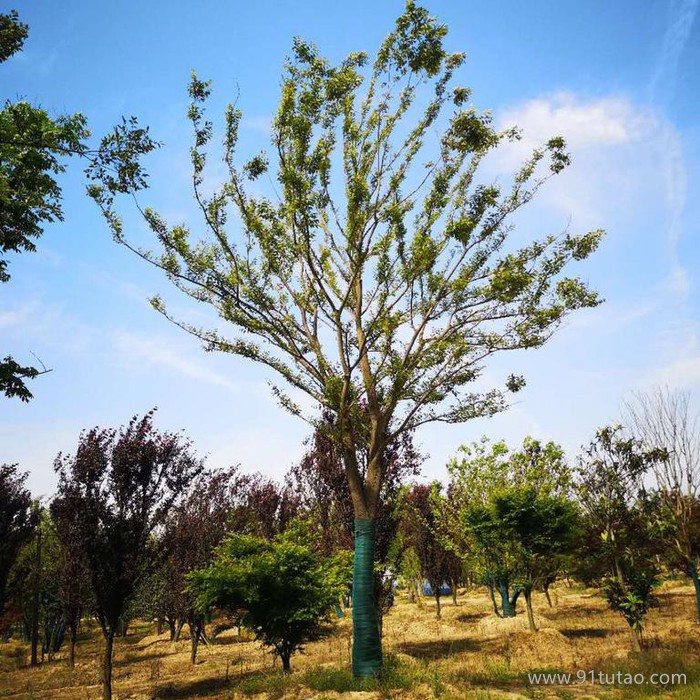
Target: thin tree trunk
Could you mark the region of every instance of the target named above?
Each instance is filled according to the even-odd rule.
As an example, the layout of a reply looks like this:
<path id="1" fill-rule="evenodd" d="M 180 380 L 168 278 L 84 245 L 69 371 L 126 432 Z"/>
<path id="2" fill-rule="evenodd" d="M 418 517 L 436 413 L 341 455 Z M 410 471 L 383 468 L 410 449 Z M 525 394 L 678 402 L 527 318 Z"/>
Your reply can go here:
<path id="1" fill-rule="evenodd" d="M 694 559 L 690 559 L 688 563 L 690 576 L 694 586 L 695 593 L 696 613 L 698 621 L 700 621 L 700 578 L 698 574 L 697 561 Z"/>
<path id="2" fill-rule="evenodd" d="M 439 588 L 434 592 L 434 596 L 436 601 L 436 615 L 437 619 L 441 619 L 440 589 Z"/>
<path id="3" fill-rule="evenodd" d="M 363 519 L 355 518 L 355 550 L 352 594 L 353 598 L 353 643 L 352 656 L 353 676 L 362 678 L 378 676 L 382 669 L 381 639 L 379 633 L 374 597 L 374 562 L 375 540 L 375 519 Z"/>
<path id="4" fill-rule="evenodd" d="M 457 586 L 455 581 L 451 579 L 450 584 L 452 595 L 453 603 L 456 607 L 458 605 L 457 596 Z"/>
<path id="5" fill-rule="evenodd" d="M 188 625 L 190 633 L 191 643 L 191 664 L 195 666 L 200 634 L 199 633 L 199 625 L 195 622 L 189 622 Z"/>
<path id="6" fill-rule="evenodd" d="M 103 700 L 112 700 L 112 669 L 113 655 L 114 629 L 110 627 L 105 634 L 105 649 L 103 663 Z"/>
<path id="7" fill-rule="evenodd" d="M 181 632 L 183 628 L 184 624 L 184 620 L 178 620 L 175 634 L 174 639 L 173 641 L 178 642 L 180 638 Z"/>
<path id="8" fill-rule="evenodd" d="M 495 615 L 501 619 L 502 615 L 498 608 L 497 602 L 496 601 L 494 587 L 492 583 L 489 583 L 488 586 L 490 597 Z"/>
<path id="9" fill-rule="evenodd" d="M 291 655 L 287 652 L 282 652 L 280 656 L 282 663 L 284 673 L 291 673 L 290 657 Z"/>
<path id="10" fill-rule="evenodd" d="M 175 618 L 167 617 L 167 623 L 169 628 L 170 638 L 170 642 L 175 641 L 176 629 L 176 622 Z"/>
<path id="11" fill-rule="evenodd" d="M 69 654 L 69 666 L 72 670 L 75 665 L 75 650 L 77 639 L 77 624 L 70 624 Z"/>
<path id="12" fill-rule="evenodd" d="M 614 564 L 615 574 L 618 581 L 621 587 L 624 588 L 625 586 L 625 582 L 621 565 L 619 559 L 619 558 L 616 554 L 614 557 Z"/>
<path id="13" fill-rule="evenodd" d="M 39 627 L 39 616 L 40 598 L 41 576 L 42 538 L 42 534 L 40 525 L 37 530 L 36 549 L 34 565 L 33 590 L 32 601 L 31 624 L 31 666 L 36 667 L 38 663 Z"/>
<path id="14" fill-rule="evenodd" d="M 412 584 L 415 594 L 415 601 L 418 607 L 422 609 L 425 607 L 425 603 L 423 600 L 422 588 L 419 581 L 412 579 Z"/>
<path id="15" fill-rule="evenodd" d="M 163 632 L 163 619 L 159 616 L 157 619 L 157 635 L 160 636 Z"/>
<path id="16" fill-rule="evenodd" d="M 534 615 L 532 605 L 532 591 L 530 588 L 526 588 L 524 591 L 527 613 L 529 630 L 533 632 L 537 632 L 537 628 L 535 624 Z"/>
<path id="17" fill-rule="evenodd" d="M 552 608 L 553 606 L 549 591 L 549 584 L 545 584 L 543 588 L 544 593 L 549 607 Z"/>

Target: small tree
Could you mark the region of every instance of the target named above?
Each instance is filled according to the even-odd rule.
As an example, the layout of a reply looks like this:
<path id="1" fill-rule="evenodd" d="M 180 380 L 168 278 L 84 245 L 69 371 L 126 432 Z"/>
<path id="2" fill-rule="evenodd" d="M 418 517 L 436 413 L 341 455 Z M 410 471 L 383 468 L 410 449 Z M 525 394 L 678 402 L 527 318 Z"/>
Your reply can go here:
<path id="1" fill-rule="evenodd" d="M 235 468 L 226 471 L 205 473 L 196 481 L 184 501 L 172 509 L 165 524 L 162 544 L 167 556 L 163 567 L 173 600 L 174 614 L 189 627 L 191 646 L 191 663 L 195 663 L 200 640 L 206 640 L 204 626 L 205 616 L 202 610 L 197 608 L 187 585 L 186 577 L 189 572 L 205 567 L 211 560 L 215 549 L 224 538 L 231 524 L 230 516 L 242 500 L 246 481 Z"/>
<path id="2" fill-rule="evenodd" d="M 167 513 L 203 468 L 202 463 L 192 455 L 190 444 L 177 434 L 156 432 L 152 422 L 153 411 L 142 418 L 133 418 L 127 426 L 118 431 L 95 428 L 81 434 L 77 451 L 73 457 L 59 454 L 54 465 L 59 476 L 58 497 L 70 499 L 80 516 L 76 529 L 85 553 L 97 615 L 105 640 L 105 651 L 103 665 L 103 699 L 111 700 L 112 657 L 114 637 L 140 582 L 147 571 L 152 550 L 152 534 L 155 528 L 163 523 Z"/>
<path id="3" fill-rule="evenodd" d="M 440 485 L 436 482 L 430 485 L 417 484 L 405 489 L 399 502 L 400 522 L 400 530 L 404 545 L 415 553 L 420 566 L 421 577 L 429 583 L 436 602 L 436 615 L 438 619 L 442 616 L 440 600 L 442 586 L 450 577 L 450 553 L 444 546 L 437 530 L 439 526 L 435 510 L 435 500 L 439 497 Z"/>
<path id="4" fill-rule="evenodd" d="M 604 567 L 603 588 L 610 607 L 622 613 L 630 628 L 633 651 L 641 651 L 643 620 L 649 608 L 654 604 L 653 589 L 658 572 L 656 539 L 648 501 L 643 487 L 642 476 L 658 462 L 668 459 L 664 448 L 647 448 L 638 440 L 624 435 L 622 426 L 616 425 L 599 429 L 594 439 L 579 458 L 577 493 L 587 516 L 592 535 L 588 540 L 594 547 Z"/>
<path id="5" fill-rule="evenodd" d="M 241 166 L 235 162 L 241 113 L 231 105 L 226 112 L 225 155 L 229 179 L 207 198 L 203 192 L 208 147 L 214 131 L 203 110 L 211 84 L 192 76 L 190 116 L 196 136 L 192 156 L 194 190 L 208 233 L 196 237 L 186 225 L 170 225 L 155 212 L 143 206 L 144 218 L 162 246 L 162 255 L 139 250 L 126 236 L 109 188 L 97 184 L 90 189 L 118 240 L 161 269 L 185 294 L 209 304 L 231 325 L 235 337 L 176 321 L 209 349 L 229 352 L 262 363 L 334 416 L 332 437 L 342 458 L 353 502 L 356 557 L 353 587 L 353 672 L 362 677 L 381 673 L 382 659 L 374 597 L 376 516 L 386 472 L 385 447 L 399 436 L 429 422 L 459 423 L 506 409 L 505 392 L 521 389 L 524 379 L 512 375 L 490 391 L 470 391 L 491 354 L 543 345 L 572 310 L 598 305 L 599 297 L 577 278 L 560 276 L 569 261 L 586 259 L 596 248 L 602 232 L 546 237 L 519 247 L 510 246 L 511 215 L 532 199 L 542 184 L 569 163 L 563 138 L 550 138 L 505 185 L 483 181 L 476 173 L 481 160 L 499 144 L 519 138 L 518 129 L 496 132 L 488 115 L 469 106 L 470 90 L 451 82 L 465 55 L 445 50 L 447 28 L 410 0 L 369 67 L 365 53 L 353 53 L 334 67 L 310 43 L 297 38 L 282 81 L 280 105 L 272 126 L 273 165 L 263 152 Z M 253 194 L 246 183 L 271 169 L 279 185 L 278 195 Z M 287 393 L 276 387 L 282 405 L 298 416 L 303 411 Z M 366 444 L 369 456 L 365 472 L 357 462 L 358 447 Z M 152 305 L 170 319 L 165 303 L 158 297 Z M 231 234 L 231 208 L 242 236 Z"/>
<path id="6" fill-rule="evenodd" d="M 463 456 L 452 458 L 448 464 L 450 479 L 448 495 L 442 507 L 443 530 L 448 536 L 448 547 L 460 554 L 470 569 L 476 572 L 488 587 L 496 614 L 506 617 L 515 616 L 517 600 L 527 587 L 529 599 L 533 585 L 543 585 L 545 569 L 549 574 L 557 565 L 558 547 L 565 548 L 564 541 L 557 545 L 550 540 L 549 552 L 537 552 L 537 577 L 527 573 L 528 561 L 532 567 L 535 561 L 525 544 L 527 533 L 514 526 L 519 501 L 517 495 L 529 490 L 553 499 L 552 503 L 544 501 L 538 505 L 545 509 L 565 498 L 570 488 L 571 476 L 561 447 L 552 442 L 544 444 L 530 437 L 526 437 L 521 448 L 512 452 L 503 441 L 490 444 L 486 437 L 480 443 L 459 447 Z M 500 613 L 495 601 L 495 590 L 499 593 L 501 604 Z M 506 514 L 507 505 L 515 507 L 515 512 Z"/>
<path id="7" fill-rule="evenodd" d="M 626 405 L 626 414 L 633 434 L 649 448 L 665 448 L 668 458 L 655 462 L 652 468 L 656 481 L 659 498 L 659 512 L 661 528 L 664 538 L 674 550 L 673 558 L 691 578 L 695 589 L 696 615 L 700 621 L 700 576 L 698 572 L 700 565 L 700 413 L 691 411 L 691 397 L 689 393 L 660 388 L 650 393 L 638 393 Z"/>
<path id="8" fill-rule="evenodd" d="M 79 511 L 82 503 L 79 493 L 67 486 L 61 496 L 53 499 L 50 505 L 50 511 L 56 537 L 58 541 L 57 589 L 69 635 L 69 666 L 73 669 L 75 662 L 75 650 L 78 632 L 82 615 L 89 609 L 92 599 L 90 588 L 90 576 L 85 542 L 81 528 L 83 514 Z"/>
<path id="9" fill-rule="evenodd" d="M 280 658 L 285 672 L 291 672 L 290 659 L 295 652 L 302 650 L 304 644 L 319 637 L 339 598 L 346 590 L 348 573 L 336 561 L 321 556 L 307 535 L 300 538 L 298 530 L 269 540 L 247 535 L 235 534 L 228 538 L 218 550 L 215 560 L 208 568 L 189 574 L 190 588 L 201 610 L 218 607 L 239 618 L 243 625 L 253 631 L 256 638 Z"/>
<path id="10" fill-rule="evenodd" d="M 540 491 L 534 485 L 522 484 L 498 491 L 491 496 L 490 503 L 491 524 L 499 541 L 507 541 L 517 554 L 513 575 L 525 597 L 529 628 L 536 632 L 532 603 L 532 590 L 543 585 L 552 570 L 552 562 L 558 556 L 572 552 L 577 543 L 580 530 L 577 506 L 563 495 L 554 495 Z"/>

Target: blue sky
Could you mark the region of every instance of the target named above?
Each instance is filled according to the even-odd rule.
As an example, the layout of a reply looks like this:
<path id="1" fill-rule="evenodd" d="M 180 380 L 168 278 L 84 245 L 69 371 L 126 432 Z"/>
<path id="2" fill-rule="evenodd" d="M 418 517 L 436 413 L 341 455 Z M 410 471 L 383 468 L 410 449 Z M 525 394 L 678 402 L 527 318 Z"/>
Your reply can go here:
<path id="1" fill-rule="evenodd" d="M 529 383 L 507 414 L 462 425 L 425 427 L 415 437 L 429 457 L 423 469 L 427 477 L 443 477 L 445 461 L 460 444 L 486 435 L 518 442 L 527 434 L 561 442 L 572 458 L 597 427 L 618 417 L 623 398 L 662 383 L 693 391 L 700 382 L 700 337 L 698 284 L 700 200 L 700 29 L 696 0 L 635 0 L 442 2 L 425 5 L 449 27 L 448 48 L 468 53 L 458 81 L 473 88 L 473 103 L 492 110 L 497 125 L 521 125 L 526 136 L 519 146 L 500 151 L 485 166 L 494 179 L 514 169 L 530 147 L 557 133 L 567 137 L 574 164 L 518 217 L 518 237 L 605 227 L 607 235 L 599 251 L 578 270 L 607 300 L 602 307 L 576 315 L 543 349 L 500 357 L 487 366 L 487 378 L 522 372 Z M 0 344 L 22 362 L 38 356 L 54 371 L 33 382 L 33 402 L 0 401 L 0 461 L 17 462 L 28 472 L 34 493 L 50 493 L 55 483 L 51 464 L 58 451 L 73 452 L 81 428 L 119 424 L 158 405 L 157 424 L 164 429 L 183 429 L 212 467 L 233 464 L 279 477 L 301 456 L 308 426 L 279 408 L 266 385 L 270 374 L 240 358 L 203 353 L 196 342 L 151 310 L 146 298 L 160 292 L 178 314 L 198 320 L 204 312 L 176 294 L 163 277 L 113 242 L 94 204 L 85 197 L 80 165 L 75 162 L 63 179 L 65 222 L 47 227 L 35 253 L 13 257 L 9 266 L 13 279 L 0 290 Z M 24 51 L 0 67 L 2 97 L 28 99 L 55 114 L 83 111 L 96 135 L 106 132 L 122 115 L 136 114 L 165 145 L 148 163 L 152 186 L 143 199 L 172 221 L 192 219 L 186 87 L 191 69 L 214 81 L 213 119 L 237 96 L 243 112 L 242 146 L 251 152 L 266 145 L 266 130 L 277 103 L 282 64 L 295 34 L 313 40 L 332 61 L 354 50 L 374 51 L 404 6 L 399 2 L 197 2 L 167 1 L 96 3 L 85 0 L 35 1 L 0 5 L 3 12 L 16 7 L 31 29 Z M 143 230 L 135 218 L 126 217 L 137 235 Z"/>

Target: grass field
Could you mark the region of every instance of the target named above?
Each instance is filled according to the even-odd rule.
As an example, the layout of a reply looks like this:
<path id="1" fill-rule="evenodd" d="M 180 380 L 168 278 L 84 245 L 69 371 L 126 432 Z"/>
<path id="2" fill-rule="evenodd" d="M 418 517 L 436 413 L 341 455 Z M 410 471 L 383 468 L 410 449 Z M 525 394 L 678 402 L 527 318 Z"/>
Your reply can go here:
<path id="1" fill-rule="evenodd" d="M 512 620 L 499 620 L 493 615 L 485 592 L 461 594 L 456 608 L 448 598 L 443 605 L 443 620 L 437 621 L 430 601 L 423 610 L 399 597 L 384 623 L 387 672 L 381 682 L 354 682 L 350 670 L 350 620 L 341 619 L 327 638 L 309 645 L 306 653 L 292 658 L 293 673 L 286 677 L 274 661 L 257 643 L 228 629 L 201 650 L 197 665 L 189 664 L 189 642 L 183 630 L 182 641 L 171 643 L 166 634 L 158 636 L 154 627 L 140 623 L 115 644 L 114 697 L 118 699 L 255 698 L 285 698 L 327 700 L 342 698 L 370 699 L 383 698 L 485 700 L 489 698 L 571 699 L 671 697 L 678 700 L 700 699 L 700 625 L 693 621 L 694 603 L 691 587 L 665 585 L 659 594 L 660 607 L 649 614 L 646 630 L 647 651 L 636 657 L 630 655 L 628 634 L 622 617 L 609 611 L 595 592 L 558 588 L 556 606 L 550 609 L 541 595 L 534 599 L 539 632 L 529 633 L 525 613 Z M 64 650 L 52 661 L 33 669 L 28 666 L 29 648 L 15 640 L 0 644 L 0 698 L 30 699 L 87 700 L 100 698 L 99 667 L 102 639 L 94 625 L 86 624 L 79 641 L 75 670 L 69 670 Z M 528 671 L 573 672 L 580 670 L 605 673 L 608 681 L 618 672 L 635 674 L 686 673 L 686 683 L 672 686 L 579 684 L 554 687 L 529 683 Z"/>

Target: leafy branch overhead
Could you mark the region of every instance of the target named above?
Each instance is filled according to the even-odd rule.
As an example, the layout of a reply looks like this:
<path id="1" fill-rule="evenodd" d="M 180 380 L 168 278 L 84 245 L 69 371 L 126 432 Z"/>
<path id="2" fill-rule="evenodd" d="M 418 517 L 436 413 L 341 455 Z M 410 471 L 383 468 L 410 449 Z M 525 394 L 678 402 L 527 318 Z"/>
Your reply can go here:
<path id="1" fill-rule="evenodd" d="M 46 111 L 23 100 L 12 102 L 8 100 L 0 108 L 0 283 L 10 281 L 9 255 L 36 251 L 35 240 L 42 235 L 45 225 L 63 220 L 62 191 L 57 178 L 66 170 L 68 157 L 81 157 L 87 162 L 86 174 L 92 179 L 98 178 L 107 192 L 134 192 L 146 187 L 146 174 L 139 159 L 159 145 L 151 139 L 147 128 L 140 127 L 134 117 L 123 119 L 95 148 L 89 145 L 90 132 L 84 114 L 51 116 Z M 10 355 L 0 361 L 0 393 L 26 401 L 33 397 L 25 382 L 50 370 L 22 366 Z M 0 64 L 21 50 L 28 33 L 28 26 L 20 21 L 16 10 L 0 15 Z"/>
<path id="2" fill-rule="evenodd" d="M 396 433 L 432 421 L 459 422 L 503 410 L 506 390 L 517 391 L 524 380 L 512 375 L 504 388 L 478 393 L 466 389 L 479 378 L 485 358 L 499 351 L 542 346 L 571 310 L 598 305 L 600 299 L 580 279 L 562 275 L 566 264 L 586 258 L 595 250 L 603 232 L 543 237 L 517 249 L 507 246 L 512 215 L 532 198 L 540 187 L 570 163 L 563 139 L 555 137 L 533 152 L 507 186 L 478 179 L 477 167 L 492 149 L 521 138 L 517 129 L 496 131 L 489 115 L 470 106 L 470 89 L 454 84 L 455 74 L 465 59 L 462 53 L 448 53 L 442 43 L 447 30 L 410 1 L 370 66 L 365 53 L 352 53 L 335 67 L 310 43 L 296 38 L 282 83 L 280 104 L 272 128 L 272 156 L 262 153 L 240 165 L 236 156 L 242 112 L 231 104 L 226 111 L 223 158 L 228 168 L 228 180 L 208 197 L 202 192 L 214 127 L 204 112 L 212 85 L 193 74 L 189 89 L 194 140 L 191 150 L 194 193 L 203 215 L 205 233 L 193 232 L 186 224 L 170 225 L 152 209 L 141 210 L 163 248 L 159 254 L 139 249 L 125 237 L 108 180 L 90 190 L 110 222 L 116 239 L 165 271 L 172 281 L 192 298 L 209 304 L 239 332 L 233 338 L 171 318 L 161 298 L 152 299 L 154 307 L 203 341 L 206 348 L 245 356 L 272 368 L 292 386 L 339 415 L 349 414 L 362 398 L 384 428 L 394 415 Z M 276 197 L 253 193 L 249 183 L 267 174 L 277 182 Z M 300 415 L 299 405 L 277 388 L 283 406 Z"/>

